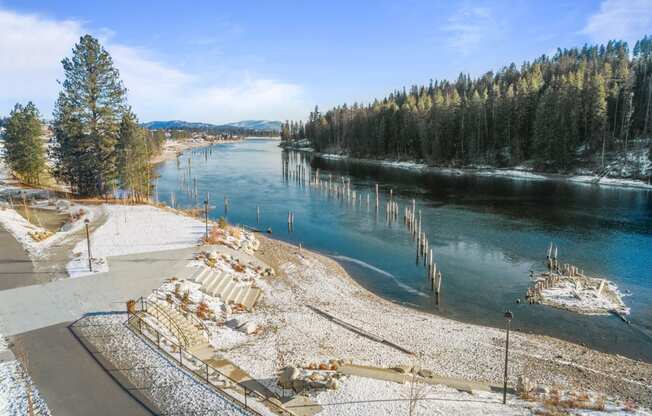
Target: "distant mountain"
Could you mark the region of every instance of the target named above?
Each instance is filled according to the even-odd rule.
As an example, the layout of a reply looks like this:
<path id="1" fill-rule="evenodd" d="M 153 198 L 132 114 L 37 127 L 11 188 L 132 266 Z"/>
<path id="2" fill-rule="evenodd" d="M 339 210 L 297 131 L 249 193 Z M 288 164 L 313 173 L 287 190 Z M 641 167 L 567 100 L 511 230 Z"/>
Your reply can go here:
<path id="1" fill-rule="evenodd" d="M 240 127 L 248 129 L 263 131 L 280 131 L 282 123 L 279 121 L 253 120 L 245 120 L 243 121 L 235 122 L 227 124 L 229 126 Z"/>
<path id="2" fill-rule="evenodd" d="M 190 122 L 178 120 L 171 120 L 167 121 L 153 121 L 142 124 L 144 127 L 150 129 L 169 129 L 184 130 L 188 129 L 209 130 L 225 131 L 242 130 L 267 131 L 279 131 L 281 127 L 281 122 L 277 121 L 255 120 L 247 120 L 219 125 L 197 122 Z"/>

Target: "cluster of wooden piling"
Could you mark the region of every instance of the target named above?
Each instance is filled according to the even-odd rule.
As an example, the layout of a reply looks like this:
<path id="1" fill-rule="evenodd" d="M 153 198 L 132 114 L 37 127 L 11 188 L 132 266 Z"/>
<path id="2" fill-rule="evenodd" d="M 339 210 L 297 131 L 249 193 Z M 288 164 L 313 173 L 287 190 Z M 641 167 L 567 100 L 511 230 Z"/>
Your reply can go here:
<path id="1" fill-rule="evenodd" d="M 426 270 L 426 278 L 430 283 L 430 287 L 434 294 L 436 303 L 439 304 L 440 299 L 442 276 L 441 272 L 437 268 L 427 233 L 422 228 L 422 219 L 421 210 L 416 210 L 416 201 L 412 198 L 412 203 L 404 208 L 404 225 L 416 243 L 416 263 L 419 264 L 421 259 Z"/>
<path id="2" fill-rule="evenodd" d="M 282 173 L 283 179 L 287 182 L 294 182 L 303 187 L 309 182 L 311 174 L 310 170 L 310 166 L 306 164 L 304 159 L 301 155 L 297 156 L 296 154 L 289 152 L 284 152 L 282 155 Z"/>
<path id="3" fill-rule="evenodd" d="M 548 272 L 540 274 L 541 276 L 527 292 L 526 297 L 529 303 L 540 303 L 543 297 L 542 290 L 553 288 L 561 282 L 562 277 L 568 277 L 572 278 L 576 277 L 585 278 L 584 272 L 577 267 L 571 264 L 559 264 L 558 255 L 558 247 L 551 242 L 547 252 L 546 261 Z M 598 289 L 598 294 L 602 291 L 604 280 Z"/>
<path id="4" fill-rule="evenodd" d="M 373 189 L 368 192 L 360 192 L 352 188 L 351 179 L 345 176 L 323 175 L 318 168 L 313 170 L 305 157 L 285 152 L 282 157 L 282 177 L 287 182 L 293 182 L 304 188 L 316 189 L 324 193 L 330 198 L 335 198 L 350 206 L 366 206 L 368 210 L 373 206 L 377 220 L 381 207 L 381 193 L 378 184 L 374 184 Z M 395 199 L 394 190 L 390 188 L 388 197 L 385 203 L 385 215 L 388 226 L 398 222 L 400 213 L 403 213 L 403 221 L 405 228 L 410 234 L 416 246 L 416 260 L 417 266 L 423 264 L 427 281 L 438 305 L 440 297 L 442 281 L 442 275 L 434 260 L 433 250 L 430 245 L 428 235 L 422 228 L 421 211 L 416 209 L 416 202 L 413 198 L 411 205 L 406 205 L 402 211 L 399 202 Z M 197 207 L 199 196 L 199 191 L 196 177 L 192 177 L 192 165 L 190 157 L 186 162 L 186 166 L 182 166 L 181 160 L 177 157 L 179 188 L 182 193 L 188 194 Z M 295 219 L 294 212 L 288 210 L 288 231 L 293 233 Z M 228 215 L 230 204 L 228 197 L 224 195 L 224 217 Z M 260 224 L 261 218 L 261 207 L 256 205 L 256 224 Z M 172 207 L 176 207 L 177 201 L 175 193 L 171 192 L 170 199 Z M 208 158 L 208 153 L 212 154 L 212 149 L 205 150 L 193 150 L 193 153 L 200 151 Z M 158 200 L 158 190 L 156 192 Z"/>
<path id="5" fill-rule="evenodd" d="M 394 190 L 390 188 L 388 197 L 384 204 L 386 221 L 389 226 L 399 221 L 399 213 L 403 212 L 403 222 L 406 229 L 410 234 L 416 246 L 416 265 L 424 264 L 426 278 L 438 305 L 440 297 L 442 281 L 442 275 L 435 262 L 433 253 L 427 233 L 423 230 L 421 211 L 416 209 L 416 200 L 414 199 L 401 210 L 399 202 L 395 200 Z M 377 216 L 381 206 L 381 194 L 379 184 L 375 184 L 371 192 L 359 193 L 351 188 L 351 179 L 346 177 L 335 177 L 331 174 L 323 177 L 317 168 L 314 172 L 308 172 L 308 187 L 322 191 L 331 196 L 355 206 L 362 206 L 366 204 L 367 208 L 374 206 Z M 295 167 L 294 171 L 303 172 Z"/>
<path id="6" fill-rule="evenodd" d="M 545 274 L 543 278 L 536 281 L 533 287 L 528 288 L 527 292 L 526 297 L 529 303 L 540 303 L 543 298 L 542 291 L 546 289 L 552 288 L 556 285 L 561 281 L 561 275 L 552 272 L 548 272 L 550 273 Z"/>

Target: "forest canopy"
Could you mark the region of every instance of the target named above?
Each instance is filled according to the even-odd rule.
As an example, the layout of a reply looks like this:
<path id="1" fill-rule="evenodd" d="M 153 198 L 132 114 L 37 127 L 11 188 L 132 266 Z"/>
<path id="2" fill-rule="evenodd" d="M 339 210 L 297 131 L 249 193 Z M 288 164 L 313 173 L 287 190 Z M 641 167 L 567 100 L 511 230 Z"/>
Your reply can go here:
<path id="1" fill-rule="evenodd" d="M 496 72 L 490 71 L 475 79 L 463 73 L 454 81 L 441 80 L 396 91 L 369 104 L 344 104 L 322 113 L 316 107 L 306 122 L 285 122 L 281 131 L 283 140 L 310 139 L 315 150 L 325 152 L 342 152 L 358 157 L 423 160 L 435 164 L 463 165 L 470 164 L 492 164 L 498 166 L 512 166 L 531 159 L 542 168 L 569 169 L 577 156 L 598 155 L 605 151 L 626 151 L 634 138 L 650 137 L 652 129 L 651 113 L 652 85 L 652 37 L 647 36 L 636 42 L 632 52 L 624 41 L 610 41 L 604 45 L 559 50 L 551 57 L 544 55 L 519 67 L 512 63 Z"/>

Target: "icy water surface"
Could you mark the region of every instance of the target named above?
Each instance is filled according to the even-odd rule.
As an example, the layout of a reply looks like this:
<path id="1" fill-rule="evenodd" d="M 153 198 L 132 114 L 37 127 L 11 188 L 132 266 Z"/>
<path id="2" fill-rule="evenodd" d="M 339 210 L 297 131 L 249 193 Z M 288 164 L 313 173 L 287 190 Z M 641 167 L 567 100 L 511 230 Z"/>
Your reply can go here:
<path id="1" fill-rule="evenodd" d="M 652 191 L 610 188 L 558 181 L 538 181 L 506 178 L 417 173 L 344 161 L 311 160 L 303 154 L 283 152 L 275 140 L 251 139 L 241 143 L 215 145 L 209 148 L 189 150 L 178 159 L 159 165 L 158 195 L 161 200 L 171 204 L 172 192 L 177 206 L 193 206 L 196 199 L 182 190 L 184 178 L 196 178 L 200 205 L 206 192 L 210 193 L 211 219 L 224 215 L 224 196 L 229 200 L 228 221 L 271 229 L 275 237 L 297 243 L 329 255 L 340 261 L 361 285 L 385 298 L 466 322 L 502 327 L 502 315 L 506 307 L 514 312 L 513 326 L 521 330 L 549 335 L 652 362 Z M 542 270 L 546 250 L 552 240 L 558 245 L 560 260 L 582 267 L 587 274 L 603 276 L 615 282 L 622 291 L 631 291 L 625 302 L 632 308 L 630 326 L 614 316 L 584 316 L 539 305 L 516 304 L 516 299 L 523 299 L 529 283 L 529 270 Z M 365 193 L 372 192 L 376 183 L 380 184 L 382 199 L 387 199 L 391 188 L 402 212 L 403 207 L 414 198 L 422 214 L 424 229 L 429 236 L 438 266 L 443 274 L 442 303 L 435 307 L 422 264 L 417 267 L 415 246 L 400 222 L 387 226 L 382 208 L 377 217 L 373 205 L 367 209 Z M 285 177 L 284 162 L 293 170 L 301 162 L 308 173 L 319 168 L 321 177 L 346 175 L 351 178 L 352 186 L 362 197 L 354 206 Z M 289 234 L 287 226 L 288 210 L 295 213 L 294 231 Z M 256 205 L 261 206 L 261 222 L 256 226 Z"/>

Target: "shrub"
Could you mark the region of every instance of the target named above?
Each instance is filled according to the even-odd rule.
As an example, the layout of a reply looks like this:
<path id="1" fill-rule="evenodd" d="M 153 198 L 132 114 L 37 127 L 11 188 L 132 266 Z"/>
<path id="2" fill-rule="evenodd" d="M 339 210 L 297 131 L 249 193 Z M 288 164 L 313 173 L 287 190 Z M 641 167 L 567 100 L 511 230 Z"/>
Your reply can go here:
<path id="1" fill-rule="evenodd" d="M 202 301 L 198 306 L 196 312 L 196 314 L 198 318 L 203 320 L 207 319 L 210 312 L 210 310 L 208 306 L 205 302 Z"/>

